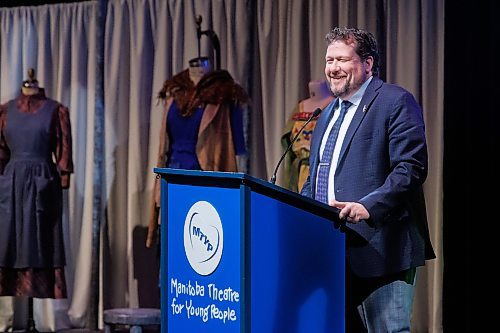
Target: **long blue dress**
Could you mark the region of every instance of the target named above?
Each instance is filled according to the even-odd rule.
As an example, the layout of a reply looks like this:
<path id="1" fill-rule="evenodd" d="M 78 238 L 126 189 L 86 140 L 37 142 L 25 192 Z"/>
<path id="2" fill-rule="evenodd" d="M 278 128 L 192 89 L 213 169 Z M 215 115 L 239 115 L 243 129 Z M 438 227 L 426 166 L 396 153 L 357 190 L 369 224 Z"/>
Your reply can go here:
<path id="1" fill-rule="evenodd" d="M 0 177 L 0 241 L 0 295 L 41 297 L 39 298 L 55 298 L 66 297 L 66 290 L 63 267 L 66 263 L 63 240 L 62 217 L 62 191 L 60 175 L 54 160 L 54 153 L 57 149 L 56 135 L 54 131 L 54 120 L 59 109 L 59 102 L 46 98 L 40 108 L 32 112 L 24 112 L 18 108 L 18 100 L 11 100 L 5 109 L 5 126 L 2 130 L 2 144 L 9 149 L 9 158 Z"/>

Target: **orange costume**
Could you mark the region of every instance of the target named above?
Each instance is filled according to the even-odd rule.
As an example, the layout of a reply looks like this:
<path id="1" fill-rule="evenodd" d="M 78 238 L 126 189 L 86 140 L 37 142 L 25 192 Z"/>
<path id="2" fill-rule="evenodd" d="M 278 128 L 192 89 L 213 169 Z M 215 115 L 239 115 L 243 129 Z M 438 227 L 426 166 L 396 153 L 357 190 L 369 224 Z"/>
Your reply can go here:
<path id="1" fill-rule="evenodd" d="M 300 101 L 294 109 L 286 124 L 281 138 L 281 142 L 283 149 L 287 148 L 300 129 L 309 118 L 317 107 L 323 109 L 334 99 L 325 80 L 310 81 L 309 86 L 310 98 Z M 284 165 L 284 176 L 285 182 L 284 186 L 290 190 L 300 193 L 303 185 L 309 174 L 309 164 L 310 144 L 311 136 L 316 124 L 316 119 L 313 119 L 303 130 L 293 145 L 291 150 L 285 158 Z"/>

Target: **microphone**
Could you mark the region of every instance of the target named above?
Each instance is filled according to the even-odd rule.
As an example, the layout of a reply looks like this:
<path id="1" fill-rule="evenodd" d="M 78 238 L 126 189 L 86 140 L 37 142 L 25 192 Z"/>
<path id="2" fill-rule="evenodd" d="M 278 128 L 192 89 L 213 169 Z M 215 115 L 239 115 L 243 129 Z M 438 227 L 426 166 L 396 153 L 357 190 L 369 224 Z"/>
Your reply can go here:
<path id="1" fill-rule="evenodd" d="M 277 175 L 277 172 L 281 163 L 286 155 L 300 135 L 305 127 L 316 117 L 322 112 L 322 108 L 316 108 L 312 114 L 302 126 L 292 140 L 278 162 L 270 180 L 271 184 L 275 184 Z"/>

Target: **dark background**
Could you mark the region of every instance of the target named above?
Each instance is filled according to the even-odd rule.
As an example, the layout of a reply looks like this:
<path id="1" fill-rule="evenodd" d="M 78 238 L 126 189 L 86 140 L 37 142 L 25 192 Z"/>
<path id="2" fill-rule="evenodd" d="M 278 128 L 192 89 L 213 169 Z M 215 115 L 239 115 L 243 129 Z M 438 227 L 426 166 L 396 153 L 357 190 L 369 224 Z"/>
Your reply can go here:
<path id="1" fill-rule="evenodd" d="M 497 104 L 500 92 L 499 66 L 500 54 L 500 0 L 468 2 L 449 0 L 445 4 L 445 45 L 444 102 L 443 229 L 444 264 L 443 299 L 443 324 L 445 332 L 484 332 L 495 331 L 496 294 L 493 290 L 499 279 L 495 276 L 499 264 L 496 231 L 499 220 L 496 213 L 498 193 L 498 177 L 494 177 L 494 171 L 498 172 L 497 162 L 500 149 L 500 109 Z M 43 1 L 13 0 L 0 0 L 0 7 L 48 4 L 79 1 L 47 0 Z"/>
<path id="2" fill-rule="evenodd" d="M 497 307 L 489 305 L 496 300 L 498 279 L 496 273 L 498 264 L 499 242 L 496 231 L 499 220 L 496 210 L 498 206 L 498 154 L 500 150 L 500 109 L 498 105 L 500 87 L 498 66 L 500 54 L 500 1 L 475 1 L 471 3 L 448 0 L 445 5 L 445 64 L 444 87 L 444 165 L 443 169 L 444 193 L 444 296 L 443 317 L 445 332 L 492 332 L 498 330 L 498 320 L 495 316 Z"/>

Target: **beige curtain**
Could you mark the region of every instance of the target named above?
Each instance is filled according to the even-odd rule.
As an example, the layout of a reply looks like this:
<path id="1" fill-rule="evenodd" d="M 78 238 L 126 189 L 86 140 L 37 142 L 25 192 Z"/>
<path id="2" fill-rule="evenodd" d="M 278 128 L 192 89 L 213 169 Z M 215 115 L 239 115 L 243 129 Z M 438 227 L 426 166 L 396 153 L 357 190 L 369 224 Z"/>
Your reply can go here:
<path id="1" fill-rule="evenodd" d="M 424 188 L 426 197 L 427 209 L 432 242 L 438 259 L 428 262 L 426 267 L 419 270 L 414 308 L 413 329 L 417 332 L 442 332 L 442 288 L 443 266 L 442 229 L 442 200 L 443 186 L 442 182 L 443 136 L 443 112 L 444 41 L 444 2 L 426 1 L 407 1 L 403 4 L 397 1 L 390 1 L 387 12 L 386 29 L 387 81 L 400 84 L 412 92 L 423 107 L 427 134 L 429 158 L 429 174 Z"/>
<path id="2" fill-rule="evenodd" d="M 48 299 L 34 299 L 34 318 L 38 331 L 52 331 L 73 326 L 68 315 L 68 306 L 75 301 L 74 294 L 80 288 L 85 289 L 85 284 L 74 285 L 76 271 L 78 275 L 88 262 L 90 252 L 85 240 L 90 240 L 90 229 L 92 221 L 93 115 L 96 62 L 95 63 L 96 43 L 95 37 L 97 1 L 27 7 L 0 8 L 0 101 L 4 103 L 18 95 L 22 83 L 27 77 L 27 68 L 34 68 L 40 85 L 45 88 L 47 96 L 69 107 L 73 139 L 73 157 L 75 165 L 75 173 L 72 177 L 70 188 L 64 191 L 64 213 L 63 217 L 67 263 L 66 276 L 69 299 L 56 300 Z M 26 298 L 0 297 L 0 331 L 7 331 L 26 326 L 27 304 Z"/>
<path id="3" fill-rule="evenodd" d="M 355 26 L 368 29 L 376 35 L 381 48 L 386 81 L 402 85 L 413 93 L 424 109 L 429 147 L 430 173 L 425 186 L 429 220 L 433 242 L 438 258 L 419 271 L 413 323 L 414 332 L 442 332 L 442 203 L 444 0 L 408 0 L 403 3 L 393 0 L 308 0 L 241 1 L 173 0 L 109 0 L 105 28 L 105 157 L 104 199 L 107 220 L 103 221 L 101 273 L 100 308 L 154 305 L 157 301 L 157 277 L 155 250 L 144 248 L 149 203 L 153 183 L 162 109 L 155 98 L 164 81 L 187 67 L 187 61 L 198 55 L 195 16 L 203 16 L 202 30 L 213 29 L 220 39 L 222 64 L 252 95 L 249 119 L 250 174 L 268 180 L 282 152 L 280 137 L 284 124 L 298 101 L 307 97 L 308 81 L 324 78 L 324 35 L 335 26 Z M 71 295 L 59 312 L 68 318 L 56 322 L 79 328 L 85 325 L 89 306 L 91 226 L 92 222 L 93 90 L 96 82 L 92 82 L 95 41 L 96 0 L 79 4 L 53 5 L 20 9 L 1 9 L 0 91 L 3 100 L 10 98 L 24 78 L 27 54 L 39 54 L 31 60 L 38 70 L 41 83 L 58 87 L 50 92 L 70 106 L 77 148 L 75 152 L 76 172 L 67 196 L 69 273 Z M 12 319 L 10 301 L 1 300 L 0 325 Z M 34 32 L 43 24 L 47 27 L 44 36 L 53 36 L 50 42 L 26 43 L 43 37 Z M 39 10 L 54 13 L 58 10 L 65 11 L 49 19 L 38 16 Z M 210 42 L 205 36 L 202 40 L 202 56 L 210 53 Z M 63 34 L 71 34 L 72 38 L 56 43 Z M 11 18 L 20 12 L 23 18 L 11 23 Z M 54 50 L 42 58 L 48 44 Z M 40 309 L 37 317 L 51 317 Z M 7 88 L 11 82 L 18 82 L 14 88 Z M 82 16 L 77 21 L 70 21 L 76 15 Z M 34 29 L 23 29 L 30 22 Z M 86 37 L 86 45 L 77 44 Z M 84 64 L 85 72 L 78 69 Z M 61 59 L 73 59 L 66 63 Z"/>

